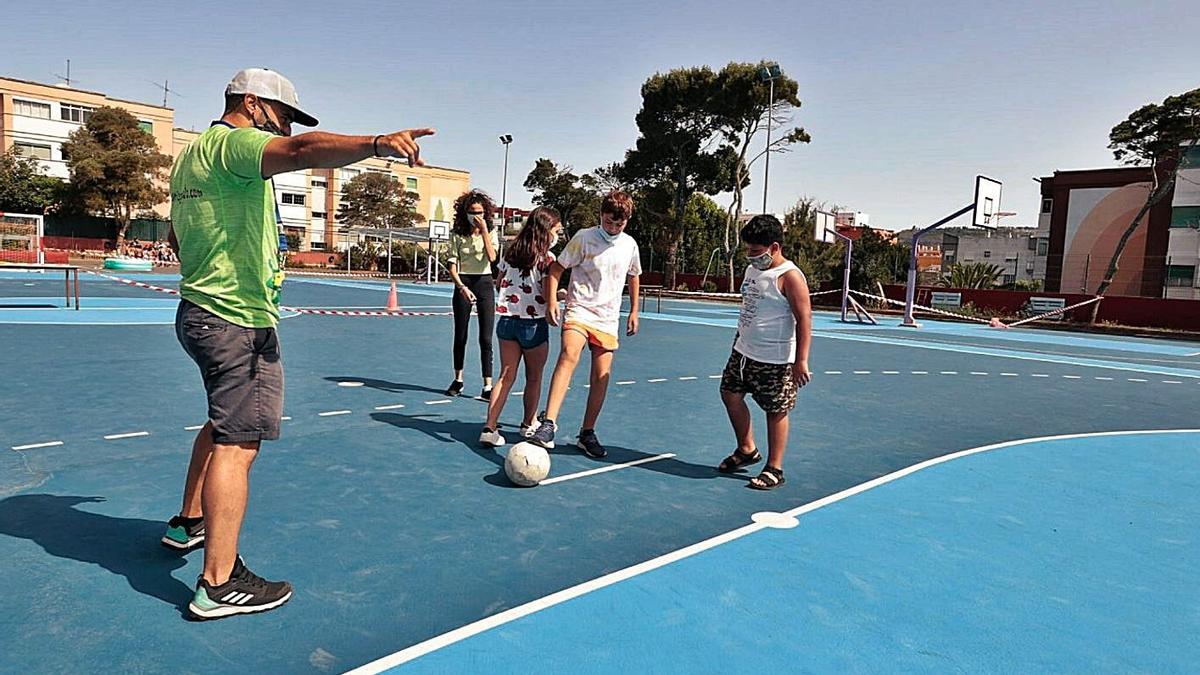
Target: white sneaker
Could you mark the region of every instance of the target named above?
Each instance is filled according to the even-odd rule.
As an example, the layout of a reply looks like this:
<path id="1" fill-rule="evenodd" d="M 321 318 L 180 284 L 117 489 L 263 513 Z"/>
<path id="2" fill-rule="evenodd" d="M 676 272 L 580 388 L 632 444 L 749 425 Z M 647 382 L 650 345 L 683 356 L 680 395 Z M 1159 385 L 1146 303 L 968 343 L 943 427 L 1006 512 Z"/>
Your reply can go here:
<path id="1" fill-rule="evenodd" d="M 520 427 L 520 433 L 523 438 L 527 439 L 533 436 L 537 425 L 527 425 L 521 422 Z"/>
<path id="2" fill-rule="evenodd" d="M 485 429 L 481 434 L 479 440 L 480 444 L 492 447 L 500 447 L 506 445 L 506 439 L 497 431 L 493 431 Z"/>

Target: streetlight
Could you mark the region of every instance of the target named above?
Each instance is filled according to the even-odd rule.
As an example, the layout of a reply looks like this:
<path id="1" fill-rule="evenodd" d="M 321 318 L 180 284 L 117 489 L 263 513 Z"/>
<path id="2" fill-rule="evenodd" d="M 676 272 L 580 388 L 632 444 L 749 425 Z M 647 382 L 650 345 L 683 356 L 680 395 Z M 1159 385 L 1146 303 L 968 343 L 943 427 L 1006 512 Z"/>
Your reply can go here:
<path id="1" fill-rule="evenodd" d="M 760 80 L 768 82 L 770 87 L 769 104 L 767 112 L 767 133 L 762 213 L 767 213 L 767 199 L 771 142 L 771 138 L 774 95 L 774 80 L 781 76 L 781 70 L 777 63 L 771 63 L 763 66 L 758 72 Z"/>
<path id="2" fill-rule="evenodd" d="M 502 248 L 507 224 L 506 207 L 507 168 L 509 153 L 509 147 L 514 138 L 507 134 L 499 136 L 499 140 L 503 144 L 505 149 L 502 188 L 501 225 L 498 239 L 500 248 Z"/>

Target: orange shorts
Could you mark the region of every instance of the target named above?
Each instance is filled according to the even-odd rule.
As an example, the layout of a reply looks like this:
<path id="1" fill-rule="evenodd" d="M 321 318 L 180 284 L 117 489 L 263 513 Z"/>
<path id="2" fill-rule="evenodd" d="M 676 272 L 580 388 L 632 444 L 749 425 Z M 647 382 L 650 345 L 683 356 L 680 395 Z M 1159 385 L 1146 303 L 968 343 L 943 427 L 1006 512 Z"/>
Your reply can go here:
<path id="1" fill-rule="evenodd" d="M 617 336 L 611 334 L 582 323 L 568 320 L 563 325 L 563 331 L 574 331 L 583 334 L 587 339 L 590 344 L 609 351 L 614 351 L 618 349 L 619 345 Z"/>

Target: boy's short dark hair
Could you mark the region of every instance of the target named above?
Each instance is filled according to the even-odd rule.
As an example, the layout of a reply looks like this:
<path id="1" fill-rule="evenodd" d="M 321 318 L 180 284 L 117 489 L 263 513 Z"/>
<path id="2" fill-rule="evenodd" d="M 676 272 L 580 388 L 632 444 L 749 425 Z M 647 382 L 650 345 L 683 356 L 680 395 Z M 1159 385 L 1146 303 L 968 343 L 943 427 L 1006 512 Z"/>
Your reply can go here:
<path id="1" fill-rule="evenodd" d="M 631 217 L 634 211 L 634 202 L 631 196 L 626 192 L 619 190 L 613 190 L 603 198 L 601 206 L 601 213 L 607 213 L 619 219 L 627 219 Z"/>
<path id="2" fill-rule="evenodd" d="M 766 246 L 776 243 L 783 244 L 783 226 L 777 218 L 768 214 L 761 214 L 753 217 L 740 231 L 740 237 L 742 241 L 751 244 Z"/>

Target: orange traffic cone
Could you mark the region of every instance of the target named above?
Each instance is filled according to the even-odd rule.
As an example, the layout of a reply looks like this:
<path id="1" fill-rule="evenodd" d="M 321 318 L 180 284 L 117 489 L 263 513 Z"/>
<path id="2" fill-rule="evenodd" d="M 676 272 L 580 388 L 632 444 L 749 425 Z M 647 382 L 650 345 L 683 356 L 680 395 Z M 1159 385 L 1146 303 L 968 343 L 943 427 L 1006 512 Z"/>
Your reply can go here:
<path id="1" fill-rule="evenodd" d="M 385 311 L 392 312 L 399 312 L 401 308 L 398 303 L 396 282 L 392 281 L 388 297 L 386 309 Z"/>

